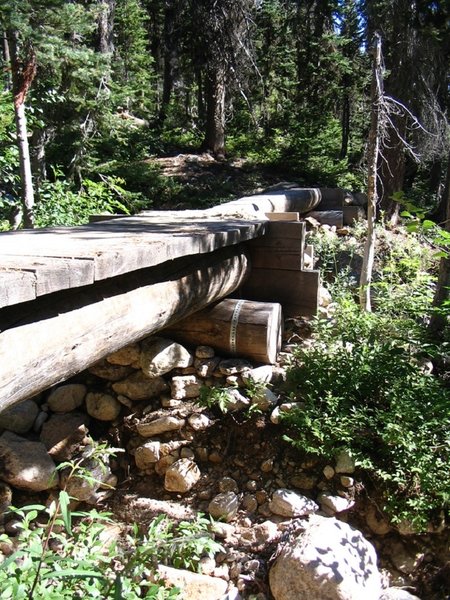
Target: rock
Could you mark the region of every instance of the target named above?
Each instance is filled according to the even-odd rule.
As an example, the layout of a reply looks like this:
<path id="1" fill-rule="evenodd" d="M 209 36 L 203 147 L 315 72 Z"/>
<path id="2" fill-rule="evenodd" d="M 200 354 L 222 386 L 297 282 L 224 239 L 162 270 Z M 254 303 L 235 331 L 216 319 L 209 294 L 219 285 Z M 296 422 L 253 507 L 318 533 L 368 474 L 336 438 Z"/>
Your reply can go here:
<path id="1" fill-rule="evenodd" d="M 190 571 L 175 569 L 167 566 L 159 565 L 157 571 L 158 580 L 163 580 L 167 587 L 177 587 L 181 589 L 183 598 L 191 600 L 220 600 L 225 594 L 228 586 L 227 582 L 222 579 L 201 574 L 194 573 Z"/>
<path id="2" fill-rule="evenodd" d="M 348 452 L 344 451 L 338 454 L 336 458 L 336 464 L 335 469 L 336 473 L 341 474 L 350 474 L 354 473 L 355 469 L 355 463 L 353 459 Z"/>
<path id="3" fill-rule="evenodd" d="M 79 464 L 82 469 L 89 473 L 89 478 L 83 477 L 83 475 L 78 475 L 70 476 L 70 469 L 62 471 L 60 487 L 66 490 L 69 495 L 77 500 L 95 504 L 97 500 L 96 493 L 98 489 L 104 487 L 108 488 L 113 476 L 112 476 L 109 464 L 96 457 L 91 455 L 92 451 L 92 447 L 88 445 L 82 451 Z"/>
<path id="4" fill-rule="evenodd" d="M 15 405 L 0 413 L 0 428 L 19 434 L 24 434 L 31 430 L 39 412 L 39 406 L 32 400 L 27 400 Z"/>
<path id="5" fill-rule="evenodd" d="M 391 527 L 388 522 L 379 512 L 377 508 L 374 505 L 370 504 L 366 507 L 365 516 L 366 522 L 372 532 L 378 535 L 385 535 L 391 531 Z"/>
<path id="6" fill-rule="evenodd" d="M 267 411 L 273 408 L 277 404 L 278 400 L 278 396 L 268 388 L 264 388 L 256 393 L 252 395 L 252 404 L 258 407 L 262 411 Z"/>
<path id="7" fill-rule="evenodd" d="M 227 492 L 231 491 L 238 494 L 239 488 L 237 484 L 237 483 L 233 478 L 225 476 L 226 477 L 222 477 L 219 481 L 219 488 L 220 492 Z"/>
<path id="8" fill-rule="evenodd" d="M 176 368 L 186 368 L 193 364 L 194 359 L 190 352 L 180 344 L 164 338 L 157 337 L 148 338 L 142 343 L 140 359 L 140 366 L 145 375 L 149 377 L 156 377 L 161 376 L 171 371 Z"/>
<path id="9" fill-rule="evenodd" d="M 169 416 L 164 416 L 149 422 L 137 423 L 136 427 L 138 434 L 145 438 L 150 437 L 170 431 L 173 431 L 179 429 L 185 425 L 185 419 Z"/>
<path id="10" fill-rule="evenodd" d="M 201 473 L 195 462 L 187 458 L 182 458 L 173 463 L 167 470 L 165 474 L 164 486 L 167 491 L 184 493 L 193 488 L 200 478 Z"/>
<path id="11" fill-rule="evenodd" d="M 248 361 L 241 359 L 237 359 L 234 358 L 230 359 L 226 359 L 219 362 L 218 368 L 221 374 L 226 376 L 244 372 L 252 368 L 252 365 Z"/>
<path id="12" fill-rule="evenodd" d="M 157 462 L 161 457 L 160 449 L 161 443 L 157 441 L 151 441 L 153 442 L 148 442 L 136 448 L 134 456 L 137 468 L 141 470 L 145 470 L 151 465 Z"/>
<path id="13" fill-rule="evenodd" d="M 44 424 L 47 420 L 49 416 L 47 412 L 41 411 L 40 411 L 34 422 L 33 427 L 33 431 L 36 433 L 40 433 L 42 429 Z"/>
<path id="14" fill-rule="evenodd" d="M 292 476 L 289 481 L 291 485 L 295 487 L 300 489 L 309 490 L 313 489 L 316 485 L 318 480 L 317 476 L 305 473 L 299 473 Z"/>
<path id="15" fill-rule="evenodd" d="M 0 525 L 3 525 L 4 521 L 5 514 L 11 506 L 12 502 L 12 490 L 10 486 L 5 482 L 0 481 Z"/>
<path id="16" fill-rule="evenodd" d="M 335 474 L 335 472 L 334 468 L 330 465 L 326 465 L 323 470 L 323 473 L 326 479 L 328 480 L 333 478 Z"/>
<path id="17" fill-rule="evenodd" d="M 270 416 L 270 419 L 273 424 L 279 424 L 281 419 L 281 414 L 289 412 L 299 406 L 299 403 L 293 402 L 287 402 L 289 403 L 284 403 L 276 407 L 272 412 Z"/>
<path id="18" fill-rule="evenodd" d="M 155 471 L 160 477 L 164 477 L 169 467 L 173 465 L 178 459 L 178 457 L 173 456 L 169 454 L 161 457 L 155 465 Z"/>
<path id="19" fill-rule="evenodd" d="M 209 346 L 201 345 L 195 349 L 195 357 L 199 359 L 210 359 L 214 357 L 215 356 L 215 352 L 213 348 Z"/>
<path id="20" fill-rule="evenodd" d="M 194 431 L 203 431 L 209 427 L 213 424 L 211 420 L 208 416 L 202 413 L 194 413 L 188 417 L 188 422 Z"/>
<path id="21" fill-rule="evenodd" d="M 386 552 L 394 566 L 400 572 L 408 575 L 414 572 L 422 561 L 424 556 L 422 553 L 416 553 L 412 546 L 407 546 L 400 541 L 394 540 L 387 547 Z"/>
<path id="22" fill-rule="evenodd" d="M 67 384 L 56 388 L 52 391 L 47 400 L 47 403 L 51 411 L 58 413 L 65 413 L 73 411 L 82 405 L 87 392 L 87 387 L 82 384 Z"/>
<path id="23" fill-rule="evenodd" d="M 194 364 L 195 369 L 198 376 L 204 378 L 211 377 L 219 364 L 221 359 L 217 357 L 213 357 L 211 358 L 199 359 L 195 359 Z"/>
<path id="24" fill-rule="evenodd" d="M 227 411 L 232 412 L 244 409 L 249 407 L 251 403 L 249 399 L 239 392 L 239 390 L 235 388 L 230 388 L 226 390 L 227 397 L 228 395 L 229 400 L 227 404 Z"/>
<path id="25" fill-rule="evenodd" d="M 272 513 L 285 517 L 298 517 L 307 515 L 317 511 L 320 507 L 312 500 L 291 490 L 282 488 L 275 491 L 269 504 L 269 507 Z"/>
<path id="26" fill-rule="evenodd" d="M 116 419 L 120 413 L 121 409 L 121 404 L 111 395 L 100 392 L 89 392 L 86 397 L 86 409 L 88 414 L 94 418 L 103 421 L 112 421 Z"/>
<path id="27" fill-rule="evenodd" d="M 271 365 L 264 365 L 259 367 L 253 368 L 242 373 L 242 378 L 245 383 L 249 382 L 262 383 L 270 383 L 273 377 L 274 367 Z"/>
<path id="28" fill-rule="evenodd" d="M 79 451 L 81 442 L 87 434 L 87 426 L 89 419 L 86 414 L 73 412 L 73 413 L 58 414 L 52 415 L 48 421 L 43 425 L 39 440 L 44 444 L 47 449 L 48 453 L 58 461 L 64 461 L 71 460 L 75 454 Z"/>
<path id="29" fill-rule="evenodd" d="M 199 397 L 202 384 L 201 380 L 197 376 L 193 375 L 188 375 L 186 376 L 177 376 L 173 377 L 170 385 L 171 389 L 172 397 L 175 399 L 196 398 Z"/>
<path id="30" fill-rule="evenodd" d="M 248 512 L 253 513 L 257 511 L 258 507 L 258 503 L 255 496 L 251 494 L 246 494 L 243 496 L 242 503 L 243 509 L 247 511 Z"/>
<path id="31" fill-rule="evenodd" d="M 360 532 L 333 518 L 326 518 L 314 515 L 309 518 L 304 531 L 291 538 L 281 547 L 277 558 L 269 573 L 270 588 L 275 600 L 297 600 L 302 597 L 311 600 L 378 600 L 381 594 L 381 577 L 376 565 L 377 557 L 373 547 Z"/>
<path id="32" fill-rule="evenodd" d="M 319 292 L 319 305 L 323 307 L 326 307 L 330 305 L 332 301 L 332 298 L 330 293 L 325 287 L 321 286 L 320 285 Z"/>
<path id="33" fill-rule="evenodd" d="M 354 506 L 355 502 L 346 498 L 328 493 L 329 492 L 320 493 L 317 499 L 322 509 L 326 512 L 331 511 L 331 514 L 338 513 L 348 510 Z"/>
<path id="34" fill-rule="evenodd" d="M 352 487 L 354 484 L 354 479 L 351 477 L 344 475 L 343 474 L 340 478 L 340 482 L 343 487 L 348 488 Z"/>
<path id="35" fill-rule="evenodd" d="M 132 344 L 122 348 L 106 357 L 106 360 L 113 365 L 128 366 L 134 365 L 138 363 L 140 356 L 140 349 L 139 344 Z"/>
<path id="36" fill-rule="evenodd" d="M 379 599 L 380 600 L 420 600 L 420 598 L 399 587 L 390 587 L 385 589 Z"/>
<path id="37" fill-rule="evenodd" d="M 99 378 L 114 382 L 121 380 L 127 376 L 135 370 L 131 366 L 123 366 L 110 364 L 106 359 L 97 363 L 88 369 L 88 371 Z"/>
<path id="38" fill-rule="evenodd" d="M 112 387 L 117 394 L 122 394 L 134 401 L 147 400 L 157 397 L 168 389 L 166 381 L 161 377 L 154 377 L 150 378 L 140 371 L 138 371 L 121 381 L 114 383 Z"/>
<path id="39" fill-rule="evenodd" d="M 4 481 L 18 488 L 37 492 L 49 489 L 55 486 L 58 481 L 58 475 L 56 469 L 55 464 L 42 443 L 30 441 L 11 432 L 5 432 L 0 438 L 0 463 L 2 466 L 1 476 Z"/>
<path id="40" fill-rule="evenodd" d="M 219 493 L 211 500 L 208 506 L 208 511 L 213 518 L 218 519 L 222 519 L 228 522 L 232 521 L 236 517 L 239 506 L 239 497 L 232 491 Z"/>

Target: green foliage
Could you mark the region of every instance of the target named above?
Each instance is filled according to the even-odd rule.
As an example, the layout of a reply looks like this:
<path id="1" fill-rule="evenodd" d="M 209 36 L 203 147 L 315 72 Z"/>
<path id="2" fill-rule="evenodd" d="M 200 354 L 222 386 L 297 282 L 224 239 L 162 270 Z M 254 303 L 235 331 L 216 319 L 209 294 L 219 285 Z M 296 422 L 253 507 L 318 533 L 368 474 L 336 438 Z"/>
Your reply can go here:
<path id="1" fill-rule="evenodd" d="M 54 600 L 85 597 L 118 600 L 131 600 L 143 598 L 150 600 L 174 600 L 180 596 L 177 588 L 168 589 L 157 582 L 156 569 L 158 563 L 169 564 L 177 568 L 200 570 L 200 559 L 224 550 L 215 540 L 210 532 L 212 522 L 199 513 L 193 521 L 183 521 L 176 524 L 163 515 L 151 522 L 146 533 L 142 535 L 136 525 L 128 533 L 108 542 L 108 530 L 113 523 L 110 513 L 101 513 L 94 509 L 87 512 L 70 510 L 70 498 L 65 487 L 48 507 L 38 504 L 9 509 L 20 521 L 20 531 L 15 543 L 16 550 L 0 564 L 0 593 L 3 600 Z M 62 463 L 59 468 L 67 473 L 65 486 L 76 477 L 92 484 L 93 479 L 90 471 L 84 467 L 84 459 Z M 117 451 L 104 444 L 92 443 L 88 457 L 106 465 L 109 457 Z M 2 533 L 0 542 L 10 545 L 9 537 Z"/>
<path id="2" fill-rule="evenodd" d="M 84 180 L 81 190 L 75 191 L 72 184 L 59 176 L 54 182 L 46 181 L 42 182 L 39 197 L 35 212 L 36 226 L 41 227 L 62 225 L 69 226 L 84 224 L 89 221 L 89 216 L 93 214 L 105 213 L 109 214 L 118 213 L 126 215 L 139 209 L 142 201 L 140 195 L 127 191 L 122 187 L 123 181 L 116 177 L 105 177 L 99 183 L 88 179 Z"/>
<path id="3" fill-rule="evenodd" d="M 424 325 L 431 308 L 432 292 L 432 278 L 423 271 L 425 265 L 430 265 L 430 250 L 421 248 L 415 235 L 403 236 L 398 244 L 391 235 L 381 236 L 375 287 L 376 313 L 361 313 L 352 294 L 354 288 L 348 281 L 348 267 L 342 267 L 339 255 L 337 238 L 330 236 L 315 240 L 324 268 L 334 271 L 335 279 L 331 285 L 336 308 L 331 320 L 317 320 L 315 326 L 316 343 L 310 348 L 297 348 L 288 374 L 293 396 L 301 401 L 299 409 L 284 418 L 291 428 L 289 438 L 293 444 L 307 452 L 329 458 L 343 447 L 352 453 L 360 467 L 366 470 L 384 491 L 386 508 L 394 521 L 408 520 L 420 531 L 424 530 L 428 521 L 448 504 L 450 479 L 444 466 L 448 459 L 448 445 L 450 392 L 432 375 L 424 373 L 420 365 L 420 357 L 442 351 L 429 344 Z M 353 256 L 357 253 L 357 234 L 352 242 Z"/>
<path id="4" fill-rule="evenodd" d="M 229 392 L 230 388 L 217 386 L 202 386 L 200 390 L 200 394 L 198 402 L 201 406 L 205 406 L 209 408 L 213 408 L 217 407 L 224 413 L 228 412 L 228 407 L 232 400 Z"/>

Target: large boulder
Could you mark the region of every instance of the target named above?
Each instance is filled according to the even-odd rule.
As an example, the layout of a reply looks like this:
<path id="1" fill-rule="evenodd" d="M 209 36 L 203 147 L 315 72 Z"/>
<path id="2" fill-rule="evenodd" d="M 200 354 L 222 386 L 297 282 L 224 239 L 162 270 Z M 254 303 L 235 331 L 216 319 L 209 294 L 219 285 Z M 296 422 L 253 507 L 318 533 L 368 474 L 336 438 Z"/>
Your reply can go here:
<path id="1" fill-rule="evenodd" d="M 361 533 L 348 525 L 333 518 L 327 518 L 313 515 L 305 525 L 305 529 L 291 538 L 280 548 L 278 557 L 269 574 L 270 588 L 275 600 L 297 600 L 304 597 L 311 600 L 379 600 L 381 593 L 381 577 L 376 564 L 377 557 L 373 546 L 365 539 Z"/>
<path id="2" fill-rule="evenodd" d="M 25 434 L 32 428 L 37 416 L 39 412 L 39 406 L 32 400 L 26 400 L 21 403 L 15 405 L 2 412 L 0 415 L 0 428 L 19 434 Z"/>
<path id="3" fill-rule="evenodd" d="M 58 477 L 55 464 L 42 443 L 30 441 L 15 434 L 10 432 L 5 432 L 0 438 L 0 454 L 1 478 L 8 483 L 18 488 L 37 492 L 46 490 L 55 486 L 58 481 Z"/>

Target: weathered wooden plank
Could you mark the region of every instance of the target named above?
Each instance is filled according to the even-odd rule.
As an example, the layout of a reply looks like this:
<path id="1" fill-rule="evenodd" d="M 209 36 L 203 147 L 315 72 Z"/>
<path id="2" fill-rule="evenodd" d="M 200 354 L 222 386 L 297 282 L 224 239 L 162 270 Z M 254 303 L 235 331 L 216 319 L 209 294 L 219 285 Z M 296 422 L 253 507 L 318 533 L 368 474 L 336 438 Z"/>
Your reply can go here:
<path id="1" fill-rule="evenodd" d="M 8 268 L 16 272 L 19 278 L 21 273 L 26 272 L 34 274 L 36 282 L 36 296 L 38 296 L 63 289 L 78 287 L 91 284 L 94 280 L 94 267 L 93 262 L 89 260 L 55 258 L 45 257 L 4 255 L 0 257 L 0 267 Z M 0 302 L 0 307 L 7 305 Z"/>
<path id="2" fill-rule="evenodd" d="M 116 276 L 139 269 L 157 265 L 184 256 L 207 253 L 222 247 L 236 244 L 264 233 L 266 223 L 258 222 L 208 220 L 185 223 L 175 220 L 171 223 L 158 223 L 154 219 L 141 217 L 129 217 L 76 228 L 56 228 L 37 230 L 24 230 L 0 234 L 0 255 L 15 255 L 93 260 L 94 266 L 94 276 L 96 281 Z"/>
<path id="3" fill-rule="evenodd" d="M 299 221 L 300 216 L 300 212 L 269 212 L 265 213 L 266 217 L 271 221 Z"/>
<path id="4" fill-rule="evenodd" d="M 253 268 L 250 276 L 239 290 L 240 296 L 247 299 L 269 302 L 276 302 L 282 305 L 284 314 L 288 316 L 312 315 L 316 313 L 318 305 L 319 283 L 319 272 L 312 270 L 303 271 L 297 270 L 284 270 L 265 268 Z"/>
<path id="5" fill-rule="evenodd" d="M 33 273 L 25 272 L 19 272 L 0 267 L 0 307 L 15 304 L 32 300 L 36 297 L 36 278 Z"/>
<path id="6" fill-rule="evenodd" d="M 196 260 L 196 264 L 188 266 L 190 259 L 184 259 L 165 265 L 78 290 L 59 292 L 50 303 L 43 297 L 19 308 L 3 309 L 0 315 L 0 361 L 0 411 L 65 379 L 88 367 L 109 353 L 138 340 L 230 294 L 243 282 L 250 269 L 245 253 L 237 248 L 221 250 Z"/>

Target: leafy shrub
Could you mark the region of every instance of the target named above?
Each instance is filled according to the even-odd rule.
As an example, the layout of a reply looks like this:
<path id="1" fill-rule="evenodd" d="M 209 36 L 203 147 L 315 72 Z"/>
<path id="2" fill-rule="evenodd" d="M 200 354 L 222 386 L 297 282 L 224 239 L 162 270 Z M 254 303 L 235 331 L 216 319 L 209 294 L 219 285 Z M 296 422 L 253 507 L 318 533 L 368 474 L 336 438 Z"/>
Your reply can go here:
<path id="1" fill-rule="evenodd" d="M 83 183 L 81 190 L 76 191 L 68 180 L 58 177 L 54 182 L 44 181 L 39 192 L 39 200 L 36 205 L 35 214 L 35 223 L 37 227 L 58 226 L 73 226 L 88 223 L 90 215 L 101 213 L 113 213 L 118 212 L 125 215 L 129 214 L 140 208 L 140 195 L 128 192 L 122 187 L 123 181 L 118 178 L 108 177 L 99 182 L 86 179 Z"/>
<path id="2" fill-rule="evenodd" d="M 394 521 L 407 519 L 419 530 L 423 530 L 431 517 L 449 503 L 450 475 L 447 468 L 450 421 L 449 414 L 450 392 L 433 376 L 422 371 L 416 359 L 417 349 L 388 317 L 371 314 L 361 314 L 348 308 L 339 312 L 332 323 L 319 328 L 319 342 L 310 348 L 296 350 L 288 375 L 293 396 L 301 401 L 299 408 L 284 417 L 291 430 L 287 439 L 304 451 L 329 458 L 341 449 L 346 449 L 354 456 L 358 465 L 368 471 L 384 491 L 386 507 Z"/>
<path id="3" fill-rule="evenodd" d="M 198 570 L 202 556 L 212 556 L 224 548 L 210 535 L 211 521 L 200 514 L 191 522 L 184 521 L 176 525 L 163 515 L 154 520 L 143 535 L 136 524 L 128 534 L 108 543 L 108 528 L 113 522 L 110 514 L 93 509 L 88 512 L 73 512 L 70 508 L 70 498 L 64 488 L 48 507 L 39 504 L 10 509 L 20 520 L 20 531 L 13 546 L 17 549 L 0 564 L 0 596 L 6 600 L 52 600 L 80 598 L 84 597 L 120 600 L 135 600 L 143 598 L 150 600 L 174 600 L 179 597 L 179 590 L 175 588 L 168 589 L 157 582 L 156 569 L 158 563 L 170 564 L 178 568 Z M 76 477 L 92 482 L 92 474 L 83 467 L 83 460 L 60 464 L 59 469 L 69 470 L 67 482 Z M 94 444 L 91 451 L 99 462 L 105 461 L 114 451 L 104 445 Z M 13 548 L 8 537 L 4 533 L 0 538 L 0 542 Z"/>

